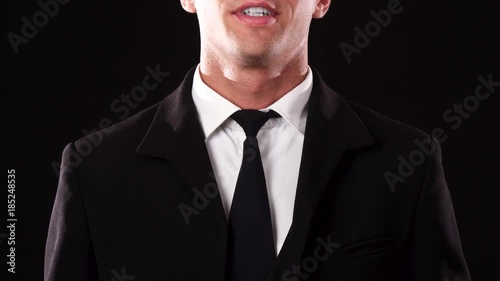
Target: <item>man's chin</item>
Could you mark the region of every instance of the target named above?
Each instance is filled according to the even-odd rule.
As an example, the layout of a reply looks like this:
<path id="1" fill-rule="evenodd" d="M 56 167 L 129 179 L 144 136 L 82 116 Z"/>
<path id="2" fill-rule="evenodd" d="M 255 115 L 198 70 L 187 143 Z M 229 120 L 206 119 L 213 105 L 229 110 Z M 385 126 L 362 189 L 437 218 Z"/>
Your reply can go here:
<path id="1" fill-rule="evenodd" d="M 272 63 L 273 58 L 276 59 L 276 56 L 273 56 L 271 50 L 266 49 L 264 50 L 241 50 L 241 48 L 238 52 L 238 56 L 242 62 L 243 62 L 248 66 L 256 66 L 254 67 L 261 66 L 267 66 L 271 63 Z"/>

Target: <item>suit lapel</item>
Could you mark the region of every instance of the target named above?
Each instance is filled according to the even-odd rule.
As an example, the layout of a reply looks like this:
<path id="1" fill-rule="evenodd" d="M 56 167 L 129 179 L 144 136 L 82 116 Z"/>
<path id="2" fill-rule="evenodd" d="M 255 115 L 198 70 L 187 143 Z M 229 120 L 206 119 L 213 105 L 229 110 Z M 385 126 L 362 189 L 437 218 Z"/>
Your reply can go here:
<path id="1" fill-rule="evenodd" d="M 166 158 L 177 170 L 190 187 L 195 187 L 203 191 L 204 187 L 208 185 L 212 188 L 216 182 L 206 146 L 204 133 L 197 117 L 197 112 L 191 94 L 193 75 L 196 68 L 192 68 L 188 73 L 179 87 L 161 102 L 153 121 L 146 135 L 137 150 L 139 153 L 153 157 Z M 226 226 L 226 220 L 220 196 L 216 196 L 213 200 L 210 205 L 214 205 L 213 210 L 219 224 Z"/>
<path id="2" fill-rule="evenodd" d="M 152 157 L 166 159 L 186 183 L 186 191 L 194 199 L 193 187 L 204 193 L 208 187 L 213 196 L 213 191 L 218 189 L 209 157 L 206 147 L 204 133 L 197 117 L 197 112 L 191 96 L 193 75 L 196 68 L 192 68 L 188 73 L 179 87 L 161 102 L 149 129 L 138 148 L 138 153 Z M 212 268 L 213 272 L 206 272 L 207 276 L 211 276 L 216 280 L 222 280 L 224 274 L 227 225 L 222 203 L 218 191 L 216 196 L 208 199 L 210 203 L 199 210 L 198 214 L 189 216 L 189 227 L 201 236 L 200 240 L 206 239 L 203 252 L 198 249 L 185 249 L 195 251 L 200 255 L 204 255 L 211 260 L 213 264 L 220 264 L 220 267 Z M 213 233 L 218 235 L 205 235 L 208 233 Z"/>
<path id="3" fill-rule="evenodd" d="M 308 105 L 308 112 L 302 157 L 294 208 L 293 220 L 290 230 L 270 276 L 269 280 L 283 280 L 283 274 L 290 270 L 293 265 L 300 265 L 305 244 L 309 234 L 310 225 L 318 202 L 329 180 L 347 152 L 368 146 L 373 143 L 373 139 L 365 126 L 345 100 L 327 86 L 321 79 L 318 72 L 314 70 L 314 76 L 313 90 Z"/>

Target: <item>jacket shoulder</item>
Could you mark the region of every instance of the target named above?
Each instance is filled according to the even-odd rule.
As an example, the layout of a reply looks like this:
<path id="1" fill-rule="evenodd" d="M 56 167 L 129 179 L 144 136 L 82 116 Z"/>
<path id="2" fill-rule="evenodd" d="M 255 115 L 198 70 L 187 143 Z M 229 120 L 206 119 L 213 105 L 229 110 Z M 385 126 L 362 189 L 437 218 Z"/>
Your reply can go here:
<path id="1" fill-rule="evenodd" d="M 131 147 L 134 152 L 137 147 L 148 130 L 151 123 L 157 111 L 160 102 L 159 102 L 119 122 L 108 127 L 82 137 L 74 142 L 75 153 L 79 154 L 84 157 L 91 158 L 105 151 L 125 149 L 129 150 Z"/>
<path id="2" fill-rule="evenodd" d="M 359 117 L 364 124 L 378 142 L 390 143 L 394 142 L 403 143 L 413 142 L 418 139 L 431 139 L 430 135 L 421 129 L 394 119 L 367 107 L 354 102 L 349 101 L 348 104 Z"/>

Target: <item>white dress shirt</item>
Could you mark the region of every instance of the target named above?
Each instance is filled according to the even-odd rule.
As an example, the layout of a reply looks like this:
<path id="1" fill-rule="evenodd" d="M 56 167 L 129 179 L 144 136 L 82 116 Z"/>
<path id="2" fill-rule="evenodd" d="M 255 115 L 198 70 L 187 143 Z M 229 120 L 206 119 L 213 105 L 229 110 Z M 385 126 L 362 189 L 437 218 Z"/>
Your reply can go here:
<path id="1" fill-rule="evenodd" d="M 302 152 L 307 113 L 307 104 L 312 88 L 312 72 L 310 68 L 304 81 L 274 103 L 261 111 L 273 110 L 280 114 L 282 118 L 271 118 L 258 132 L 257 137 L 265 174 L 272 221 L 276 255 L 279 253 L 292 223 L 294 204 Z M 219 189 L 225 213 L 227 218 L 229 214 L 237 180 L 243 157 L 243 144 L 246 136 L 241 126 L 229 117 L 240 108 L 217 93 L 205 84 L 200 75 L 198 65 L 193 80 L 192 95 L 205 136 L 205 141 L 211 163 Z"/>

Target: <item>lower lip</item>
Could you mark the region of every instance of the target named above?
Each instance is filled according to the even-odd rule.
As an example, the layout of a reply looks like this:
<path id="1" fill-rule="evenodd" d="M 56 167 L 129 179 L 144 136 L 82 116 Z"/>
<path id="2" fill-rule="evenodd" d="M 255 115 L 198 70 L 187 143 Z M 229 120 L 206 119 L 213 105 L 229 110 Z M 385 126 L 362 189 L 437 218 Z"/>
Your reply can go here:
<path id="1" fill-rule="evenodd" d="M 248 25 L 253 26 L 262 26 L 269 25 L 275 22 L 276 20 L 274 16 L 261 16 L 257 17 L 249 16 L 241 13 L 238 13 L 234 14 L 238 19 Z"/>

